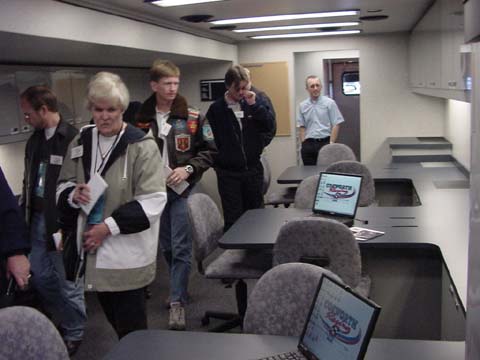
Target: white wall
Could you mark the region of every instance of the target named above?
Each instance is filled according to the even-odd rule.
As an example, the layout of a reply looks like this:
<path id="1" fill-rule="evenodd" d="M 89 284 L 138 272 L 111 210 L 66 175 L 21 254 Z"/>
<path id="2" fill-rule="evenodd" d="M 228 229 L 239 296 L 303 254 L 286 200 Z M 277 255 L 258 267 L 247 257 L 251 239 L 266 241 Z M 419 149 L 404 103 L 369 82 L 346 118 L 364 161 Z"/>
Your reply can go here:
<path id="1" fill-rule="evenodd" d="M 1 1 L 0 22 L 0 32 L 31 35 L 42 38 L 64 39 L 79 42 L 98 44 L 151 51 L 202 57 L 207 59 L 226 60 L 231 61 L 237 59 L 237 47 L 217 41 L 132 20 L 51 0 L 19 0 L 17 1 Z"/>
<path id="2" fill-rule="evenodd" d="M 471 104 L 454 100 L 447 100 L 446 113 L 446 124 L 445 137 L 453 144 L 452 151 L 453 155 L 457 161 L 461 164 L 468 170 L 470 170 L 471 152 L 470 148 L 471 140 Z"/>
<path id="3" fill-rule="evenodd" d="M 295 53 L 340 50 L 360 50 L 360 70 L 362 93 L 360 100 L 361 140 L 361 157 L 366 162 L 380 159 L 387 160 L 389 155 L 384 142 L 386 137 L 403 136 L 444 136 L 444 100 L 436 98 L 412 94 L 408 84 L 408 33 L 394 33 L 380 35 L 339 37 L 324 39 L 260 41 L 243 42 L 239 44 L 239 63 L 285 61 L 289 63 L 289 93 L 291 105 L 291 120 L 292 134 L 295 134 L 295 92 L 296 84 L 305 80 L 294 78 Z M 276 138 L 269 147 L 267 152 L 272 168 L 272 175 L 275 179 L 286 166 L 295 165 L 295 140 L 293 136 Z"/>

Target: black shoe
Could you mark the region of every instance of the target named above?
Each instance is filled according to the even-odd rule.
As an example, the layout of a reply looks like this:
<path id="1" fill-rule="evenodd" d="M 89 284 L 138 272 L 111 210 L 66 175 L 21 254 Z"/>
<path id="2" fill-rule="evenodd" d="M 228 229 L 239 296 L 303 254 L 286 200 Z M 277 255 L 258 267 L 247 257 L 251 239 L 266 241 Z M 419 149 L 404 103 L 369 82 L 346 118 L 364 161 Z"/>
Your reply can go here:
<path id="1" fill-rule="evenodd" d="M 73 356 L 78 350 L 78 349 L 82 342 L 82 340 L 64 340 L 65 345 L 67 349 L 69 356 Z"/>

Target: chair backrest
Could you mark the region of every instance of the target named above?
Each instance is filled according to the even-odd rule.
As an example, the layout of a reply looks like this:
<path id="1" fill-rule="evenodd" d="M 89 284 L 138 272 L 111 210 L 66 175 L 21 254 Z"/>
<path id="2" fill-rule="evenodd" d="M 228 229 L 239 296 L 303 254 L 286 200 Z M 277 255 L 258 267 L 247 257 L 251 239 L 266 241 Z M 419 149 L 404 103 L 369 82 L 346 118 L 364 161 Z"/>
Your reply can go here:
<path id="1" fill-rule="evenodd" d="M 217 241 L 223 234 L 223 229 L 224 223 L 218 208 L 214 201 L 206 194 L 202 193 L 196 193 L 190 195 L 187 201 L 187 207 L 191 230 L 193 253 L 195 259 L 201 268 L 202 261 L 218 247 Z"/>
<path id="2" fill-rule="evenodd" d="M 358 206 L 369 206 L 375 202 L 375 186 L 373 178 L 370 171 L 367 166 L 357 161 L 349 161 L 345 160 L 336 162 L 328 166 L 325 171 L 330 172 L 334 172 L 351 174 L 362 175 L 363 177 L 362 182 L 362 186 Z"/>
<path id="3" fill-rule="evenodd" d="M 309 309 L 322 274 L 325 273 L 338 280 L 340 279 L 328 270 L 310 264 L 298 263 L 289 263 L 274 267 L 264 274 L 256 284 L 249 297 L 247 309 L 242 330 L 246 333 L 294 336 L 300 336 L 308 314 Z"/>
<path id="4" fill-rule="evenodd" d="M 343 160 L 350 160 L 357 161 L 356 157 L 352 149 L 345 144 L 337 143 L 331 143 L 333 144 L 328 144 L 322 147 L 319 152 L 317 160 L 317 165 L 329 165 L 335 162 Z"/>
<path id="5" fill-rule="evenodd" d="M 1 341 L 0 352 L 0 359 L 47 359 L 58 360 L 69 359 L 68 353 L 63 341 L 59 333 L 51 321 L 38 311 L 30 307 L 18 306 L 4 308 L 0 310 L 0 337 Z"/>
<path id="6" fill-rule="evenodd" d="M 337 221 L 323 218 L 305 218 L 291 220 L 283 225 L 280 231 L 273 249 L 273 266 L 290 262 L 301 262 L 301 258 L 309 258 L 326 259 L 329 265 L 322 265 L 322 266 L 335 273 L 347 284 L 353 288 L 357 287 L 361 280 L 361 257 L 358 244 L 353 234 L 347 226 Z"/>
<path id="7" fill-rule="evenodd" d="M 263 168 L 263 185 L 262 192 L 264 196 L 267 193 L 271 183 L 271 169 L 268 161 L 265 155 L 263 153 L 260 158 Z"/>
<path id="8" fill-rule="evenodd" d="M 313 208 L 314 199 L 318 182 L 319 175 L 314 175 L 306 178 L 300 183 L 297 189 L 295 196 L 295 201 L 294 203 L 296 208 L 309 209 Z"/>

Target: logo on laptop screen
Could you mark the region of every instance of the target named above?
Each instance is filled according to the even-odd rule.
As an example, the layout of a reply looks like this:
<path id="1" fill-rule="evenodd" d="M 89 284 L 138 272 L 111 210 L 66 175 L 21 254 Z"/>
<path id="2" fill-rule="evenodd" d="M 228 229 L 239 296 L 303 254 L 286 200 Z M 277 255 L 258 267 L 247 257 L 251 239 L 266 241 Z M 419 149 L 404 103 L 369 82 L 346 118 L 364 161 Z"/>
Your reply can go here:
<path id="1" fill-rule="evenodd" d="M 351 185 L 347 185 L 335 184 L 327 183 L 325 187 L 327 189 L 324 192 L 326 195 L 334 199 L 344 199 L 353 197 L 356 193 L 356 190 Z"/>
<path id="2" fill-rule="evenodd" d="M 347 345 L 355 345 L 362 339 L 362 332 L 358 320 L 328 300 L 325 300 L 324 305 L 324 311 L 320 316 L 322 323 L 328 334 L 327 339 L 332 343 L 335 339 Z"/>

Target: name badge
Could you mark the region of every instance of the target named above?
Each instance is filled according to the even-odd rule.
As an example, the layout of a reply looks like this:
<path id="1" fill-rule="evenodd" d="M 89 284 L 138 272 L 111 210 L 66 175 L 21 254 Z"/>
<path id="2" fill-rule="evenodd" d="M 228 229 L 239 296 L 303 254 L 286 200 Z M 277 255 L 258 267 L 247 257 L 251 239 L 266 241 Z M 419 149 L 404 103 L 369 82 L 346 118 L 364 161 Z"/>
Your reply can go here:
<path id="1" fill-rule="evenodd" d="M 51 155 L 50 158 L 50 164 L 55 165 L 60 165 L 60 167 L 63 163 L 63 156 L 55 155 Z"/>
<path id="2" fill-rule="evenodd" d="M 236 111 L 234 112 L 235 116 L 239 119 L 242 119 L 244 116 L 244 112 L 242 111 Z"/>
<path id="3" fill-rule="evenodd" d="M 78 158 L 83 156 L 83 145 L 80 145 L 73 148 L 72 147 L 71 154 L 71 159 L 73 159 Z"/>
<path id="4" fill-rule="evenodd" d="M 160 135 L 165 136 L 167 136 L 168 135 L 170 131 L 172 126 L 169 124 L 165 122 L 162 126 L 160 133 Z"/>

